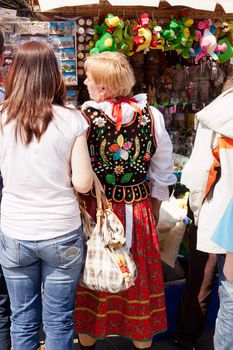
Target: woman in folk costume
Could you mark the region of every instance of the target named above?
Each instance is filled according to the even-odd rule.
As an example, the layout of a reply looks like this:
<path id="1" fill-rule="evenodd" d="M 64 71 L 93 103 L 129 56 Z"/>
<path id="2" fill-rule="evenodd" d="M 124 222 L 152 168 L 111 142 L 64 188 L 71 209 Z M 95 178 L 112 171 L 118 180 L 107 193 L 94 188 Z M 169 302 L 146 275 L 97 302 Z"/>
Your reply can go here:
<path id="1" fill-rule="evenodd" d="M 218 254 L 218 263 L 220 298 L 220 308 L 216 323 L 214 340 L 215 350 L 224 349 L 233 349 L 233 339 L 232 335 L 233 321 L 233 241 L 232 237 L 233 211 L 232 201 L 233 195 L 233 112 L 232 108 L 233 102 L 233 80 L 231 79 L 227 84 L 230 88 L 225 91 L 216 99 L 201 111 L 197 113 L 197 119 L 199 123 L 194 146 L 191 156 L 184 168 L 181 181 L 190 189 L 190 206 L 194 214 L 195 223 L 198 227 L 197 236 L 197 249 L 205 252 Z"/>
<path id="2" fill-rule="evenodd" d="M 133 347 L 137 349 L 151 349 L 153 335 L 165 331 L 167 326 L 161 263 L 156 229 L 161 201 L 169 199 L 169 185 L 175 184 L 175 178 L 173 174 L 172 145 L 164 124 L 163 118 L 160 112 L 154 108 L 148 106 L 146 94 L 141 94 L 129 98 L 133 86 L 135 82 L 133 71 L 126 58 L 120 53 L 105 52 L 88 57 L 85 63 L 85 68 L 87 77 L 85 81 L 92 101 L 88 101 L 83 105 L 82 110 L 90 125 L 88 140 L 89 150 L 93 168 L 104 187 L 107 196 L 112 202 L 113 209 L 124 225 L 126 234 L 127 244 L 130 248 L 138 270 L 138 276 L 134 285 L 126 291 L 116 294 L 92 291 L 79 287 L 77 293 L 77 303 L 75 313 L 75 332 L 79 334 L 81 349 L 95 349 L 95 340 L 111 335 L 119 335 L 129 338 L 133 343 Z M 85 197 L 87 208 L 91 215 L 95 218 L 95 199 L 91 194 Z"/>

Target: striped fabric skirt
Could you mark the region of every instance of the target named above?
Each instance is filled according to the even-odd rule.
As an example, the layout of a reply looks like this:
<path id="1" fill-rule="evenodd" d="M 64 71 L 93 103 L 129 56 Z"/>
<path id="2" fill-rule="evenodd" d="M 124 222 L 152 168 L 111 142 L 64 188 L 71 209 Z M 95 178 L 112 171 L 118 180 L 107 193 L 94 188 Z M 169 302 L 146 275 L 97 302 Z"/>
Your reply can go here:
<path id="1" fill-rule="evenodd" d="M 116 294 L 112 294 L 105 292 L 96 292 L 79 286 L 77 290 L 76 306 L 74 315 L 75 333 L 83 333 L 88 334 L 94 338 L 101 339 L 109 335 L 119 335 L 137 341 L 150 341 L 154 335 L 165 331 L 167 327 L 163 280 L 156 228 L 154 218 L 152 214 L 151 199 L 148 198 L 140 202 L 133 204 L 133 234 L 131 251 L 138 270 L 138 276 L 134 285 L 126 291 Z M 113 210 L 121 220 L 125 225 L 125 207 L 124 203 L 117 203 L 113 202 Z M 90 208 L 90 214 L 95 218 L 95 200 L 90 197 L 86 199 L 87 208 Z"/>

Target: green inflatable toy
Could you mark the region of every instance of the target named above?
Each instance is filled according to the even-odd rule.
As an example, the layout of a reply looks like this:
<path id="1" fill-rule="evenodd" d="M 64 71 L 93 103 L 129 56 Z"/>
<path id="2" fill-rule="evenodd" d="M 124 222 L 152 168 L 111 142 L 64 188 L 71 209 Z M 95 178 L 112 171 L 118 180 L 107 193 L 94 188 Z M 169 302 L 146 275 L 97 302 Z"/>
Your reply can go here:
<path id="1" fill-rule="evenodd" d="M 231 59 L 232 56 L 233 58 L 233 48 L 228 37 L 222 37 L 218 42 L 219 45 L 221 45 L 225 43 L 227 47 L 226 51 L 219 54 L 218 59 L 220 63 L 223 63 Z"/>
<path id="2" fill-rule="evenodd" d="M 116 44 L 115 40 L 111 34 L 107 32 L 105 34 L 101 36 L 99 40 L 96 41 L 95 46 L 90 50 L 90 54 L 92 55 L 98 53 L 106 51 L 116 51 Z"/>

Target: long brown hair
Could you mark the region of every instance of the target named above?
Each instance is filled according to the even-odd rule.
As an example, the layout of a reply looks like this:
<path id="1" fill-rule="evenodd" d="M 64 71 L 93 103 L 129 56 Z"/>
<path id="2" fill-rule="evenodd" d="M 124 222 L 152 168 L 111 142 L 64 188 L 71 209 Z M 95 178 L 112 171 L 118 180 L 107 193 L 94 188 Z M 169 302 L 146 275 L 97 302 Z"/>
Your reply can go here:
<path id="1" fill-rule="evenodd" d="M 6 110 L 7 116 L 5 124 L 15 121 L 15 137 L 20 136 L 21 139 L 27 146 L 31 141 L 34 135 L 39 142 L 41 137 L 46 130 L 53 117 L 52 104 L 64 106 L 65 104 L 66 88 L 60 72 L 56 58 L 52 50 L 47 44 L 33 41 L 26 43 L 19 47 L 16 55 L 7 75 L 5 85 L 5 98 L 2 104 L 2 111 Z"/>

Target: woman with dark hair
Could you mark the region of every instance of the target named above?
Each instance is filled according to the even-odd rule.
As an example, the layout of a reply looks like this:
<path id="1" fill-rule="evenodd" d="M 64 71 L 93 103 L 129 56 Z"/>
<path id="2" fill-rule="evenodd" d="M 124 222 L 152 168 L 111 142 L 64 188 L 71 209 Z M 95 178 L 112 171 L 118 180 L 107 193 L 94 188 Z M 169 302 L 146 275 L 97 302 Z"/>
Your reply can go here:
<path id="1" fill-rule="evenodd" d="M 76 288 L 83 263 L 84 253 L 84 240 L 78 203 L 73 188 L 82 193 L 86 192 L 92 187 L 93 178 L 86 140 L 87 123 L 79 112 L 65 106 L 65 86 L 60 73 L 54 53 L 45 43 L 29 42 L 20 47 L 6 78 L 5 98 L 1 105 L 0 164 L 3 181 L 3 192 L 1 213 L 0 258 L 10 297 L 12 316 L 11 337 L 14 350 L 36 350 L 39 342 L 39 332 L 42 321 L 46 335 L 46 350 L 73 350 L 73 312 Z M 43 288 L 43 299 L 41 293 L 41 284 Z"/>
<path id="2" fill-rule="evenodd" d="M 0 266 L 0 350 L 10 350 L 11 346 L 10 333 L 10 305 L 8 292 L 7 290 L 5 281 L 2 270 L 1 265 Z M 0 29 L 0 67 L 2 67 L 3 56 L 4 46 L 4 34 Z M 0 176 L 0 200 L 1 202 L 2 192 L 2 185 L 3 187 L 1 173 Z M 3 91 L 0 86 L 0 102 L 4 97 L 4 91 Z"/>

